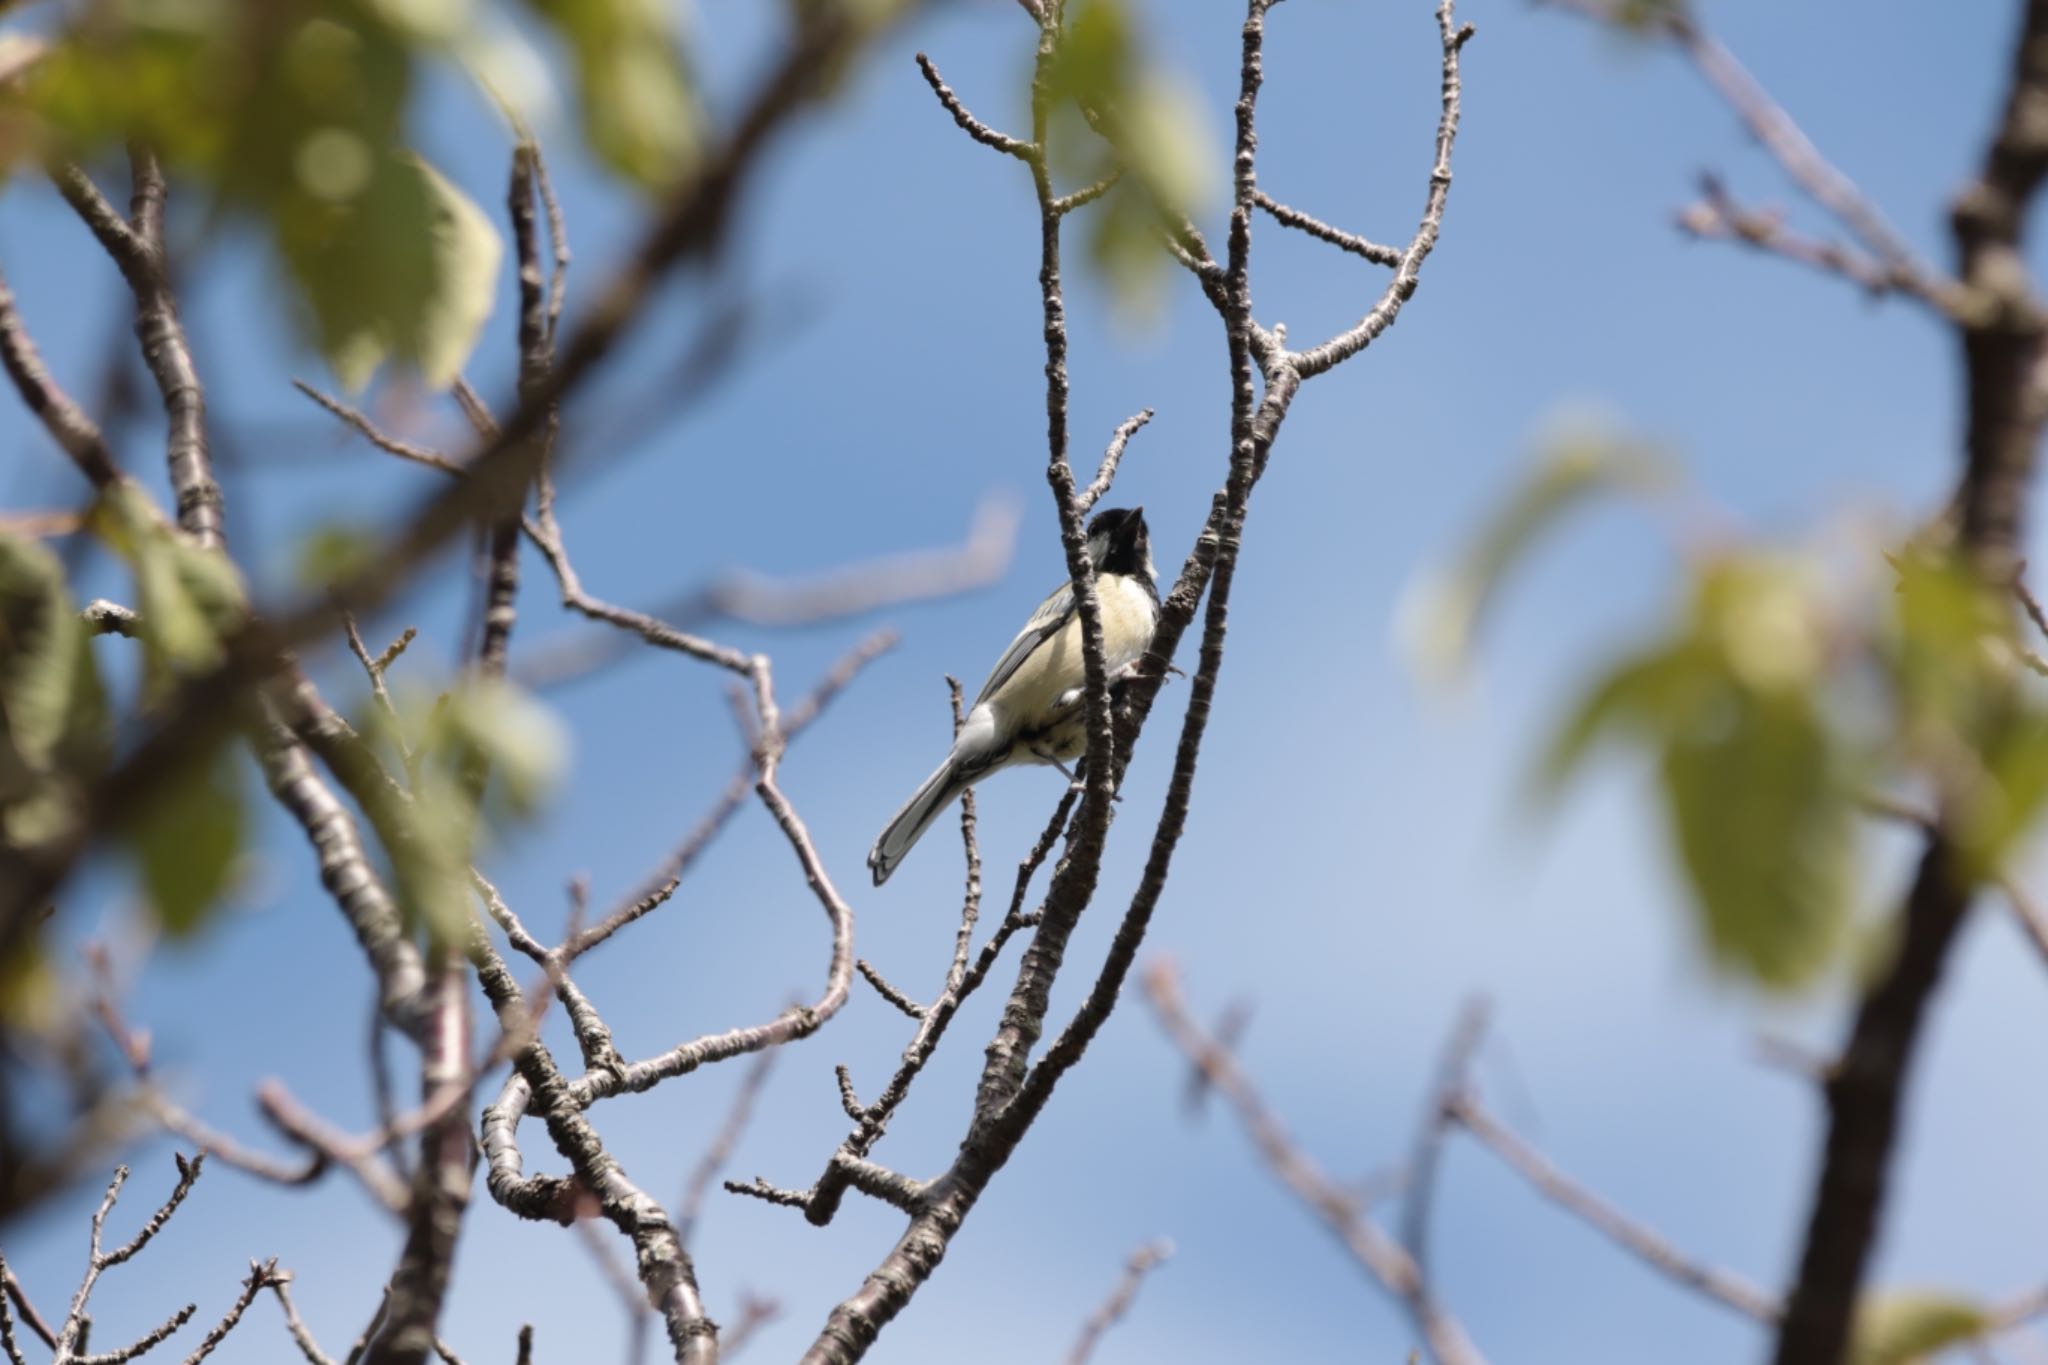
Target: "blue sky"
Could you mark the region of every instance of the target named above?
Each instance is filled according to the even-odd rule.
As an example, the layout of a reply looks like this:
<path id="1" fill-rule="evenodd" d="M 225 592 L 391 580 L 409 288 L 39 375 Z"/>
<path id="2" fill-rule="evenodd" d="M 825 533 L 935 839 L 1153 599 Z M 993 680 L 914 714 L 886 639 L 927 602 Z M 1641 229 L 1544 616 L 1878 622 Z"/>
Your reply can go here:
<path id="1" fill-rule="evenodd" d="M 1672 229 L 1701 169 L 1721 170 L 1744 199 L 1792 204 L 1790 188 L 1683 64 L 1515 0 L 1471 0 L 1464 125 L 1443 241 L 1401 323 L 1363 357 L 1303 391 L 1255 501 L 1193 817 L 1146 954 L 1172 953 L 1205 1015 L 1238 996 L 1256 1004 L 1242 1056 L 1305 1147 L 1336 1172 L 1366 1174 L 1404 1154 L 1438 1043 L 1465 997 L 1489 993 L 1498 1024 L 1479 1074 L 1495 1105 L 1569 1170 L 1703 1258 L 1777 1286 L 1795 1258 L 1821 1109 L 1809 1088 L 1754 1059 L 1763 1029 L 1826 1046 L 1840 1033 L 1840 997 L 1769 1003 L 1703 967 L 1643 772 L 1603 766 L 1546 821 L 1517 804 L 1532 751 L 1582 678 L 1657 619 L 1673 570 L 1658 535 L 1624 510 L 1589 514 L 1527 566 L 1491 623 L 1479 689 L 1454 703 L 1424 694 L 1391 643 L 1399 595 L 1487 512 L 1558 413 L 1599 407 L 1673 446 L 1697 492 L 1754 534 L 1797 537 L 1854 507 L 1905 520 L 1942 496 L 1957 460 L 1956 367 L 1947 335 L 1911 309 Z M 967 142 L 936 107 L 909 58 L 922 48 L 985 119 L 1019 126 L 1031 33 L 1013 4 L 975 0 L 889 43 L 773 162 L 716 278 L 673 285 L 620 368 L 571 412 L 567 438 L 603 445 L 601 466 L 565 496 L 568 541 L 591 591 L 646 606 L 734 565 L 787 575 L 959 537 L 984 496 L 1012 489 L 1027 508 L 1014 571 L 986 592 L 799 634 L 724 630 L 732 644 L 772 650 L 786 698 L 885 620 L 905 636 L 791 753 L 784 781 L 858 914 L 858 950 L 920 995 L 943 973 L 957 907 L 958 853 L 936 834 L 880 893 L 864 887 L 863 852 L 945 743 L 944 672 L 975 679 L 1061 570 L 1044 466 L 1034 218 L 1021 168 Z M 1057 1356 L 1137 1243 L 1164 1234 L 1177 1244 L 1099 1360 L 1402 1361 L 1407 1323 L 1264 1174 L 1230 1122 L 1181 1117 L 1182 1064 L 1129 998 L 874 1358 L 949 1362 L 969 1328 L 994 1365 Z M 2048 1096 L 2024 1082 L 2048 1008 L 2038 960 L 1989 906 L 1967 933 L 1923 1052 L 1876 1279 L 2011 1294 L 2040 1281 Z M 291 827 L 270 817 L 245 900 L 203 944 L 154 952 L 128 1002 L 181 1096 L 214 1123 L 267 1143 L 249 1096 L 270 1075 L 347 1128 L 371 1123 L 361 1047 L 371 982 Z M 1930 257 L 1947 259 L 1943 212 L 1994 113 L 2015 5 L 1814 4 L 1703 6 L 1709 22 Z M 1755 1356 L 1750 1326 L 1657 1278 L 1539 1199 L 1471 1144 L 1455 1143 L 1441 1175 L 1433 1247 L 1441 1291 L 1494 1360 L 1688 1364 Z M 1427 2 L 1292 0 L 1270 18 L 1260 174 L 1276 197 L 1382 240 L 1405 239 L 1421 206 L 1436 109 L 1436 37 Z M 576 736 L 575 767 L 545 819 L 492 854 L 490 868 L 531 924 L 559 926 L 568 876 L 588 871 L 598 905 L 636 884 L 724 784 L 738 753 L 713 672 L 667 656 L 547 696 Z M 278 287 L 248 241 L 226 240 L 192 276 L 187 306 L 220 431 L 231 534 L 259 587 L 287 588 L 294 538 L 321 521 L 399 507 L 431 478 L 342 438 L 288 388 L 319 369 L 278 320 Z M 579 968 L 630 1056 L 773 1012 L 823 979 L 825 926 L 769 820 L 751 808 L 669 906 Z M 113 1343 L 189 1299 L 217 1315 L 249 1256 L 281 1257 L 314 1332 L 338 1354 L 363 1326 L 399 1236 L 346 1182 L 280 1192 L 217 1170 L 149 1255 L 102 1282 L 95 1341 Z M 1162 562 L 1185 553 L 1225 465 L 1227 393 L 1219 328 L 1193 289 L 1174 279 L 1155 320 L 1134 326 L 1085 281 L 1070 292 L 1077 458 L 1141 405 L 1158 411 L 1122 466 L 1118 499 L 1145 504 Z M 518 1322 L 535 1322 L 543 1361 L 618 1359 L 621 1314 L 577 1239 L 505 1216 L 478 1189 L 444 1333 L 469 1360 L 508 1358 Z M 787 1210 L 716 1196 L 696 1242 L 707 1302 L 728 1319 L 742 1287 L 785 1303 L 753 1359 L 790 1358 L 895 1239 L 900 1215 L 857 1199 L 823 1232 Z M 118 280 L 46 187 L 23 179 L 0 198 L 0 259 L 57 374 L 86 396 L 123 322 Z M 906 1040 L 905 1021 L 863 989 L 826 1032 L 783 1055 L 732 1174 L 806 1185 L 842 1134 L 832 1063 L 872 1093 Z M 648 1191 L 672 1202 L 740 1077 L 730 1065 L 593 1112 L 616 1153 Z M 1349 324 L 1378 294 L 1380 271 L 1262 222 L 1255 242 L 1258 315 L 1302 340 Z M 877 1155 L 915 1176 L 940 1170 L 959 1137 L 999 990 L 965 1014 Z M 1064 1014 L 1138 872 L 1184 690 L 1174 686 L 1131 776 L 1103 886 L 1054 1011 Z M 689 411 L 624 431 L 619 416 L 661 388 L 709 308 L 736 296 L 762 305 L 731 380 Z M 1152 4 L 1160 53 L 1191 80 L 1220 139 L 1234 90 L 1239 10 L 1210 0 Z M 423 149 L 486 206 L 502 200 L 503 136 L 473 88 L 447 75 L 422 100 Z M 635 205 L 552 136 L 576 256 L 571 310 L 633 232 Z M 69 1295 L 95 1191 L 76 1190 L 11 1232 L 8 1256 L 47 1311 Z M 467 601 L 454 563 L 372 632 L 425 631 L 398 673 L 428 687 L 448 675 Z M 984 789 L 983 847 L 998 886 L 1041 823 L 1059 779 L 1024 770 Z M 11 507 L 70 501 L 70 474 L 14 405 L 0 403 L 0 487 Z M 711 0 L 696 15 L 714 90 L 741 90 L 770 33 L 757 10 Z M 71 893 L 65 932 L 131 942 L 131 889 L 104 868 Z M 514 651 L 570 637 L 536 561 Z M 509 279 L 472 375 L 498 395 L 512 378 Z M 214 1358 L 274 1362 L 290 1350 L 268 1304 Z M 145 1146 L 121 1227 L 170 1184 L 167 1148 Z M 1898 848 L 1873 842 L 1863 892 L 1876 907 L 1898 890 Z M 353 707 L 361 681 L 330 656 L 321 675 Z M 454 413 L 433 409 L 416 430 L 454 441 Z M 560 1169 L 529 1126 L 528 1168 Z M 154 473 L 153 426 L 131 456 Z"/>

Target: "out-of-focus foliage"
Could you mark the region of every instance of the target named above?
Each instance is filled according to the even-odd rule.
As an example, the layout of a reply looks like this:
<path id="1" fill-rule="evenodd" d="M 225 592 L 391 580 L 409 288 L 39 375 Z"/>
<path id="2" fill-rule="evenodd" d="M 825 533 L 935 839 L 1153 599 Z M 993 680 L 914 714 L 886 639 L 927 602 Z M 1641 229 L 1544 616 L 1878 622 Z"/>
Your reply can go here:
<path id="1" fill-rule="evenodd" d="M 1797 989 L 1847 959 L 1859 828 L 1870 799 L 1896 787 L 1928 793 L 1972 880 L 1994 875 L 2048 798 L 2048 717 L 2036 682 L 2023 671 L 2013 598 L 1944 551 L 1918 543 L 1883 561 L 1872 543 L 1858 543 L 1845 584 L 1820 555 L 1731 540 L 1689 556 L 1683 596 L 1654 640 L 1598 673 L 1562 720 L 1540 766 L 1538 791 L 1552 796 L 1603 742 L 1632 748 L 1652 760 L 1677 861 L 1697 907 L 1701 937 L 1715 961 L 1770 989 Z M 1639 442 L 1581 445 L 1550 454 L 1453 567 L 1416 594 L 1407 626 L 1425 662 L 1444 670 L 1460 661 L 1484 605 L 1558 513 L 1602 487 L 1640 487 L 1646 467 Z"/>
<path id="2" fill-rule="evenodd" d="M 1858 1307 L 1850 1350 L 1850 1365 L 1925 1365 L 1947 1349 L 1981 1338 L 1994 1323 L 1989 1312 L 1972 1300 L 1948 1293 L 1921 1291 L 1892 1291 L 1869 1295 Z"/>
<path id="3" fill-rule="evenodd" d="M 1451 683 L 1468 669 L 1477 629 L 1510 568 L 1519 562 L 1532 545 L 1569 513 L 1605 494 L 1645 495 L 1671 485 L 1669 461 L 1647 444 L 1588 425 L 1563 433 L 1542 450 L 1528 475 L 1447 569 L 1422 577 L 1404 599 L 1399 624 L 1404 646 L 1422 675 L 1432 683 Z"/>
<path id="4" fill-rule="evenodd" d="M 1657 760 L 1673 841 L 1700 906 L 1707 945 L 1715 956 L 1774 988 L 1801 985 L 1828 963 L 1840 941 L 1849 901 L 1855 790 L 1850 746 L 1827 717 L 1821 691 L 1825 618 L 1814 578 L 1801 563 L 1768 553 L 1712 561 L 1699 570 L 1688 605 L 1670 636 L 1622 663 L 1594 685 L 1559 733 L 1543 767 L 1553 785 L 1578 768 L 1596 741 L 1613 736 L 1644 746 Z"/>
<path id="5" fill-rule="evenodd" d="M 168 785 L 135 820 L 128 841 L 157 922 L 173 937 L 189 937 L 202 928 L 232 883 L 246 832 L 246 812 L 239 753 L 223 743 L 204 759 L 192 764 L 177 783 Z"/>
<path id="6" fill-rule="evenodd" d="M 667 0 L 526 0 L 528 7 L 553 25 L 572 56 L 585 134 L 594 151 L 613 168 L 643 184 L 658 187 L 678 179 L 696 163 L 706 130 L 675 19 L 679 7 Z"/>
<path id="7" fill-rule="evenodd" d="M 499 244 L 488 218 L 406 148 L 404 124 L 418 50 L 448 39 L 462 7 L 447 4 L 297 0 L 131 0 L 89 7 L 29 75 L 25 94 L 59 155 L 90 160 L 102 150 L 136 139 L 157 150 L 180 189 L 203 186 L 214 194 L 217 208 L 252 218 L 264 229 L 308 308 L 313 335 L 345 383 L 359 387 L 386 356 L 414 364 L 431 383 L 446 385 L 467 355 L 491 302 Z"/>
<path id="8" fill-rule="evenodd" d="M 211 670 L 224 659 L 224 638 L 241 624 L 247 610 L 240 576 L 226 556 L 199 548 L 168 522 L 137 484 L 124 480 L 113 485 L 95 505 L 89 522 L 96 534 L 129 565 L 135 584 L 140 636 L 147 661 L 146 696 L 157 698 L 178 678 Z"/>
<path id="9" fill-rule="evenodd" d="M 505 33 L 517 27 L 469 0 L 102 0 L 88 6 L 30 62 L 0 116 L 0 153 L 16 163 L 47 154 L 90 163 L 134 140 L 158 151 L 181 195 L 199 187 L 211 194 L 213 212 L 251 221 L 267 238 L 299 298 L 309 332 L 347 387 L 360 388 L 386 359 L 414 366 L 430 386 L 446 387 L 462 369 L 495 297 L 502 241 L 491 217 L 407 147 L 407 117 L 422 63 L 484 52 L 483 20 Z M 604 162 L 645 187 L 671 185 L 695 166 L 706 131 L 675 7 L 661 0 L 525 0 L 518 8 L 550 29 L 574 75 L 586 138 Z"/>
<path id="10" fill-rule="evenodd" d="M 34 541 L 0 532 L 0 838 L 13 847 L 29 848 L 64 832 L 76 816 L 80 787 L 103 767 L 110 747 L 107 701 L 92 657 L 89 636 L 66 587 L 62 567 L 54 555 Z"/>
<path id="11" fill-rule="evenodd" d="M 402 903 L 421 929 L 448 942 L 457 942 L 469 923 L 469 869 L 481 841 L 492 831 L 510 828 L 534 815 L 566 765 L 568 740 L 552 714 L 512 684 L 488 678 L 471 678 L 433 700 L 402 691 L 396 721 L 380 712 L 365 721 L 366 734 L 412 756 L 411 799 L 393 807 L 405 835 L 385 840 Z M 378 819 L 381 834 L 389 825 Z"/>
<path id="12" fill-rule="evenodd" d="M 238 573 L 226 555 L 199 547 L 168 522 L 140 486 L 124 479 L 110 487 L 95 504 L 87 523 L 94 533 L 128 565 L 134 579 L 138 638 L 144 654 L 144 704 L 163 697 L 178 679 L 206 672 L 223 662 L 227 639 L 246 621 L 247 597 Z M 244 794 L 234 755 L 217 745 L 132 819 L 124 833 L 161 927 L 179 937 L 198 931 L 230 882 L 245 830 Z"/>
<path id="13" fill-rule="evenodd" d="M 1121 167 L 1123 177 L 1092 213 L 1089 241 L 1090 257 L 1126 303 L 1147 303 L 1168 260 L 1159 247 L 1160 215 L 1183 216 L 1198 210 L 1211 188 L 1214 157 L 1201 111 L 1184 84 L 1148 60 L 1130 8 L 1121 0 L 1076 0 L 1067 9 L 1065 28 L 1046 73 L 1045 96 L 1049 102 L 1048 153 L 1055 171 L 1079 185 L 1094 183 Z"/>

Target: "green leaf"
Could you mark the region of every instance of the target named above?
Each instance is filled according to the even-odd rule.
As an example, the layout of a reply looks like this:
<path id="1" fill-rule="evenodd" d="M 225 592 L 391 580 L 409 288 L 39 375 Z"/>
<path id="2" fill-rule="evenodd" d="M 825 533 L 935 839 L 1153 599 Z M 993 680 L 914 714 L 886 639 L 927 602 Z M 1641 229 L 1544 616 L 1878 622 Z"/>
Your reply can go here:
<path id="1" fill-rule="evenodd" d="M 1636 740 L 1652 740 L 1674 726 L 1695 706 L 1694 695 L 1715 684 L 1701 662 L 1682 649 L 1660 650 L 1625 661 L 1590 688 L 1556 732 L 1538 766 L 1536 788 L 1539 795 L 1555 795 L 1560 787 L 1581 769 L 1598 741 L 1620 733 Z"/>
<path id="2" fill-rule="evenodd" d="M 1815 585 L 1797 562 L 1764 553 L 1710 561 L 1698 573 L 1688 610 L 1671 639 L 1613 668 L 1589 689 L 1552 740 L 1541 771 L 1541 789 L 1553 791 L 1604 737 L 1629 740 L 1657 759 L 1666 816 L 1680 864 L 1700 913 L 1701 934 L 1714 958 L 1773 990 L 1802 987 L 1837 956 L 1847 921 L 1857 813 L 1855 747 L 1830 719 L 1826 696 L 1825 618 Z"/>
<path id="3" fill-rule="evenodd" d="M 476 760 L 488 768 L 493 812 L 503 819 L 526 819 L 536 812 L 566 767 L 567 735 L 554 715 L 517 686 L 499 680 L 480 678 L 467 681 L 436 708 L 426 741 L 426 749 L 456 769 Z"/>
<path id="4" fill-rule="evenodd" d="M 295 549 L 294 575 L 301 587 L 317 591 L 347 579 L 368 566 L 378 552 L 381 542 L 370 528 L 339 522 L 328 522 L 316 526 L 301 538 Z"/>
<path id="5" fill-rule="evenodd" d="M 1806 984 L 1830 961 L 1841 942 L 1849 904 L 1855 811 L 1832 735 L 1808 698 L 1762 696 L 1744 689 L 1730 689 L 1666 739 L 1661 765 L 1668 813 L 1683 868 L 1701 905 L 1708 945 L 1718 959 L 1743 969 L 1766 987 L 1789 989 Z"/>
<path id="6" fill-rule="evenodd" d="M 284 239 L 286 259 L 311 304 L 323 349 L 342 384 L 359 391 L 388 357 L 414 365 L 429 386 L 439 389 L 454 383 L 473 348 L 493 303 L 503 244 L 495 226 L 470 199 L 414 155 L 372 149 L 342 133 L 323 129 L 304 144 L 302 174 L 333 201 Z"/>
<path id="7" fill-rule="evenodd" d="M 1906 742 L 1922 758 L 1950 743 L 1981 747 L 2011 708 L 2015 672 L 2014 623 L 2008 600 L 1953 556 L 1910 547 L 1891 560 L 1898 573 L 1891 627 L 1883 657 L 1900 700 Z"/>
<path id="8" fill-rule="evenodd" d="M 148 691 L 159 696 L 171 679 L 204 672 L 218 665 L 224 656 L 224 639 L 241 625 L 246 615 L 246 595 L 238 573 L 225 555 L 198 547 L 165 520 L 145 493 L 131 481 L 123 480 L 105 492 L 93 508 L 89 524 L 129 565 L 136 581 L 139 630 L 149 668 Z"/>
<path id="9" fill-rule="evenodd" d="M 500 246 L 489 219 L 402 146 L 416 46 L 449 41 L 459 17 L 447 0 L 183 0 L 94 8 L 34 71 L 28 94 L 64 154 L 82 161 L 132 138 L 156 147 L 177 184 L 208 187 L 216 210 L 260 225 L 303 302 L 312 337 L 349 387 L 360 387 L 386 357 L 417 365 L 430 384 L 446 386 L 468 354 L 492 299 Z"/>
<path id="10" fill-rule="evenodd" d="M 1125 305 L 1150 303 L 1168 259 L 1158 245 L 1159 216 L 1197 213 L 1213 188 L 1216 151 L 1200 106 L 1185 82 L 1151 63 L 1130 7 L 1122 0 L 1078 0 L 1068 9 L 1059 42 L 1045 75 L 1051 115 L 1048 154 L 1061 177 L 1086 186 L 1121 168 L 1124 177 L 1093 211 L 1088 242 L 1090 259 Z"/>
<path id="11" fill-rule="evenodd" d="M 1466 672 L 1482 618 L 1503 584 L 1537 544 L 1572 511 L 1601 495 L 1618 492 L 1637 495 L 1665 486 L 1672 476 L 1669 464 L 1658 452 L 1640 440 L 1588 428 L 1558 437 L 1542 450 L 1528 474 L 1448 568 L 1422 577 L 1409 591 L 1401 607 L 1399 627 L 1408 653 L 1426 680 L 1450 681 Z"/>
<path id="12" fill-rule="evenodd" d="M 245 833 L 244 793 L 233 750 L 225 745 L 192 767 L 184 779 L 152 801 L 137 819 L 128 836 L 150 902 L 164 931 L 173 937 L 188 938 L 199 930 L 231 883 Z"/>
<path id="13" fill-rule="evenodd" d="M 1886 1291 L 1868 1296 L 1859 1304 L 1853 1328 L 1850 1355 L 1851 1365 L 1922 1365 L 1943 1351 L 1983 1336 L 1995 1323 L 1991 1313 L 1973 1300 L 1943 1291 Z"/>
<path id="14" fill-rule="evenodd" d="M 562 730 L 552 715 L 511 684 L 489 679 L 470 679 L 429 703 L 416 691 L 401 689 L 397 701 L 397 734 L 390 733 L 393 721 L 379 710 L 365 719 L 365 733 L 403 741 L 414 754 L 418 771 L 411 801 L 393 815 L 404 836 L 385 840 L 400 897 L 412 922 L 442 941 L 459 942 L 470 920 L 468 871 L 479 845 L 491 835 L 533 817 L 560 774 L 567 749 Z"/>
<path id="15" fill-rule="evenodd" d="M 22 848 L 61 834 L 75 817 L 80 786 L 103 767 L 111 747 L 107 703 L 91 651 L 90 636 L 67 591 L 61 564 L 45 547 L 31 540 L 0 531 L 0 840 Z"/>
<path id="16" fill-rule="evenodd" d="M 707 128 L 683 45 L 683 37 L 673 22 L 675 7 L 664 0 L 526 0 L 530 8 L 559 32 L 576 65 L 580 104 L 586 139 L 611 168 L 653 189 L 675 183 L 691 170 L 702 151 Z"/>

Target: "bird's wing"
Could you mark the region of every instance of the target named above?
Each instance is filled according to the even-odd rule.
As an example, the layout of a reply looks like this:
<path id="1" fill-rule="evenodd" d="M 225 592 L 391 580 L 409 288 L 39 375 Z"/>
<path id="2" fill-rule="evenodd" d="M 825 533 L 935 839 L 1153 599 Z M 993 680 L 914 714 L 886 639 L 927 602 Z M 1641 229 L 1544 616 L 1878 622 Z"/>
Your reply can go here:
<path id="1" fill-rule="evenodd" d="M 1070 581 L 1062 585 L 1044 600 L 993 668 L 975 700 L 975 707 L 985 701 L 1011 677 L 1039 645 L 1065 627 L 1074 615 L 1075 607 L 1072 585 Z"/>

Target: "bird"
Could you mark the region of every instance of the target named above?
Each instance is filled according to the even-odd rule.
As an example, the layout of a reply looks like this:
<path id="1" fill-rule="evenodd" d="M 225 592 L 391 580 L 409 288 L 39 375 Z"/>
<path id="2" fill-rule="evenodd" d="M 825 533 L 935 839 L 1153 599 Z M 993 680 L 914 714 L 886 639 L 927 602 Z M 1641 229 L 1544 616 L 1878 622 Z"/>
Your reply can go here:
<path id="1" fill-rule="evenodd" d="M 961 794 L 1001 768 L 1030 762 L 1065 768 L 1087 752 L 1082 631 L 1071 582 L 1064 582 L 1042 602 L 995 665 L 960 725 L 948 756 L 886 825 L 867 858 L 875 886 L 882 886 L 934 820 Z M 1143 507 L 1104 509 L 1087 526 L 1087 548 L 1095 569 L 1106 667 L 1113 681 L 1127 672 L 1149 649 L 1161 607 Z"/>

